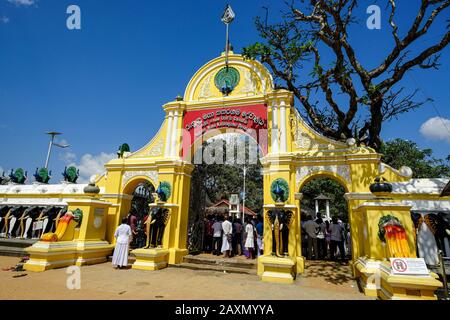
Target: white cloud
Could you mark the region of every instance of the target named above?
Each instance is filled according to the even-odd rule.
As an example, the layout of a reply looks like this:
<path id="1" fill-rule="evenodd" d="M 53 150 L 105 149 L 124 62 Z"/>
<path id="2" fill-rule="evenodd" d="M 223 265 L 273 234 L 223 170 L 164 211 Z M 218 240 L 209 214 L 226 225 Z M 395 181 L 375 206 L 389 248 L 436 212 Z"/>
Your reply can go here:
<path id="1" fill-rule="evenodd" d="M 18 6 L 28 6 L 32 5 L 37 1 L 33 0 L 9 0 L 7 1 Z"/>
<path id="2" fill-rule="evenodd" d="M 445 118 L 438 117 L 431 118 L 421 125 L 420 129 L 420 133 L 426 138 L 433 140 L 443 140 L 450 144 L 450 120 Z"/>
<path id="3" fill-rule="evenodd" d="M 89 182 L 89 178 L 93 175 L 97 174 L 101 174 L 105 172 L 104 164 L 117 157 L 118 156 L 114 153 L 109 154 L 103 152 L 98 155 L 85 154 L 81 158 L 79 165 L 73 162 L 68 165 L 77 167 L 79 169 L 80 175 L 78 182 L 85 183 Z"/>
<path id="4" fill-rule="evenodd" d="M 2 23 L 7 24 L 10 20 L 9 18 L 5 16 L 1 16 L 0 19 L 0 23 Z"/>
<path id="5" fill-rule="evenodd" d="M 68 164 L 75 162 L 77 158 L 76 154 L 71 152 L 66 152 L 64 153 L 60 153 L 59 155 L 59 159 L 65 163 Z"/>

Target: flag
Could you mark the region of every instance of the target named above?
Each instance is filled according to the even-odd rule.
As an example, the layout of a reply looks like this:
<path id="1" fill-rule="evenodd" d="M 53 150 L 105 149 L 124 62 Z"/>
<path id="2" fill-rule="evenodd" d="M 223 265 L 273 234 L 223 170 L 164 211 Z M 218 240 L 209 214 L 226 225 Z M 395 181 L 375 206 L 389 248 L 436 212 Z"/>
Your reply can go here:
<path id="1" fill-rule="evenodd" d="M 225 10 L 221 19 L 225 24 L 229 24 L 234 20 L 235 16 L 235 14 L 232 9 L 230 5 L 228 3 L 225 9 Z"/>

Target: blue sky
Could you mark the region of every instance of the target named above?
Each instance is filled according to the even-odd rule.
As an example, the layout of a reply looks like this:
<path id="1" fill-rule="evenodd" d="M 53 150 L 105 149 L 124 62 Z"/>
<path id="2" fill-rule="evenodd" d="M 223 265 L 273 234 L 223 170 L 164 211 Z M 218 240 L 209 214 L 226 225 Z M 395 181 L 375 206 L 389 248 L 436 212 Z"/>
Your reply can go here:
<path id="1" fill-rule="evenodd" d="M 85 176 L 101 168 L 101 164 L 114 154 L 120 144 L 127 142 L 134 151 L 149 141 L 159 128 L 164 115 L 161 106 L 183 92 L 190 78 L 203 64 L 220 54 L 224 45 L 224 24 L 219 20 L 227 1 L 213 0 L 190 1 L 98 0 L 0 0 L 0 168 L 7 169 L 22 167 L 29 171 L 29 182 L 36 167 L 44 166 L 49 138 L 43 133 L 49 130 L 64 131 L 62 138 L 72 146 L 68 150 L 55 149 L 50 162 L 54 183 L 58 182 L 65 164 L 74 163 L 80 166 Z M 444 131 L 434 132 L 435 128 L 443 128 L 441 120 L 430 124 L 426 136 L 420 132 L 421 125 L 437 115 L 432 105 L 428 104 L 418 110 L 407 114 L 399 120 L 387 123 L 383 132 L 383 139 L 403 138 L 416 141 L 422 147 L 433 148 L 436 156 L 443 157 L 450 153 L 450 133 Z M 269 21 L 275 21 L 285 7 L 283 1 L 246 0 L 230 2 L 237 16 L 231 27 L 231 41 L 237 53 L 241 52 L 241 48 L 259 40 L 253 22 L 254 17 L 265 14 L 264 6 L 270 8 Z M 412 76 L 407 75 L 403 84 L 410 89 L 420 88 L 419 97 L 431 97 L 444 120 L 450 119 L 449 54 L 447 49 L 441 57 L 442 67 L 437 71 L 413 71 Z M 389 29 L 384 20 L 381 30 L 368 30 L 365 26 L 365 5 L 356 10 L 362 22 L 354 31 L 352 40 L 363 62 L 379 61 L 380 51 L 389 49 Z M 82 9 L 81 30 L 67 30 L 66 25 L 66 8 L 74 3 Z M 399 22 L 408 21 L 416 9 L 412 1 L 401 0 Z M 434 43 L 446 30 L 434 28 L 418 45 Z M 366 1 L 372 3 L 384 3 L 381 1 Z"/>

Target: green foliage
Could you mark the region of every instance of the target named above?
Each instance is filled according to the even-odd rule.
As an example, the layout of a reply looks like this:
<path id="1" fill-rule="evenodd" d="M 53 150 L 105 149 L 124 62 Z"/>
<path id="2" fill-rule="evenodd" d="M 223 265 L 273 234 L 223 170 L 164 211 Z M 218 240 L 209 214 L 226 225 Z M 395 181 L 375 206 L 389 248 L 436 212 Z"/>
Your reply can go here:
<path id="1" fill-rule="evenodd" d="M 347 220 L 348 210 L 346 201 L 344 197 L 345 192 L 345 188 L 341 184 L 336 181 L 332 179 L 326 178 L 318 178 L 313 180 L 312 180 L 305 185 L 300 192 L 303 193 L 303 198 L 300 206 L 305 206 L 310 209 L 315 210 L 315 202 L 314 198 L 322 194 L 330 198 L 330 216 L 337 216 L 344 220 Z M 322 204 L 320 208 L 320 212 L 324 215 L 325 211 L 324 204 Z"/>
<path id="2" fill-rule="evenodd" d="M 398 169 L 403 166 L 407 166 L 412 169 L 414 178 L 435 178 L 450 177 L 450 155 L 445 159 L 437 159 L 432 156 L 433 152 L 432 149 L 420 149 L 416 143 L 411 141 L 400 139 L 396 139 L 382 144 L 380 152 L 383 154 L 382 161 L 394 168 Z"/>
<path id="3" fill-rule="evenodd" d="M 257 42 L 252 45 L 243 48 L 242 55 L 243 55 L 245 59 L 255 59 L 259 57 L 263 57 L 271 55 L 271 51 L 270 47 L 262 43 L 258 42 Z"/>

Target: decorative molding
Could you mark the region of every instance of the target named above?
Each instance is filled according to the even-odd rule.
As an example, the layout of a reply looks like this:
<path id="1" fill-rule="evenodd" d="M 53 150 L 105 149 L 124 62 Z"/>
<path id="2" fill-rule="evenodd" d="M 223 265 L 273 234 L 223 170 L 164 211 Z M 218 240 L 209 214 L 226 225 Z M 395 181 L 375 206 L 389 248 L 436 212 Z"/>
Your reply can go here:
<path id="1" fill-rule="evenodd" d="M 309 135 L 309 134 L 301 125 L 297 125 L 293 127 L 294 133 L 294 143 L 297 148 L 302 149 L 323 149 L 334 150 L 336 149 L 334 145 L 330 143 L 328 144 L 323 144 L 319 142 Z"/>
<path id="2" fill-rule="evenodd" d="M 291 129 L 293 131 L 294 139 L 294 143 L 297 148 L 302 149 L 319 149 L 336 150 L 338 145 L 343 147 L 341 148 L 347 148 L 346 144 L 327 138 L 316 133 L 320 137 L 328 143 L 322 143 L 316 139 L 317 138 L 305 129 L 308 129 L 313 132 L 315 132 L 312 128 L 307 125 L 297 110 L 296 109 L 290 119 Z"/>
<path id="3" fill-rule="evenodd" d="M 148 156 L 153 157 L 162 156 L 163 153 L 164 141 L 163 137 L 161 136 L 154 146 L 145 153 L 144 152 L 143 156 Z"/>
<path id="4" fill-rule="evenodd" d="M 241 67 L 238 67 L 239 71 L 243 76 L 244 82 L 244 84 L 239 93 L 250 95 L 254 95 L 258 94 L 257 89 L 255 76 L 251 73 L 249 69 Z"/>
<path id="5" fill-rule="evenodd" d="M 211 87 L 211 81 L 214 74 L 212 73 L 202 82 L 200 90 L 198 97 L 200 99 L 206 99 L 212 96 Z"/>
<path id="6" fill-rule="evenodd" d="M 144 176 L 148 178 L 152 181 L 155 186 L 157 185 L 158 177 L 158 172 L 155 170 L 151 170 L 149 171 L 128 171 L 124 172 L 122 179 L 122 188 L 133 178 L 137 176 Z"/>
<path id="7" fill-rule="evenodd" d="M 350 172 L 350 165 L 330 165 L 326 166 L 320 165 L 322 166 L 305 166 L 297 167 L 296 172 L 296 189 L 300 188 L 300 183 L 308 176 L 317 172 L 321 172 L 321 171 L 334 173 L 339 176 L 344 180 L 345 180 L 348 185 L 352 184 Z"/>

